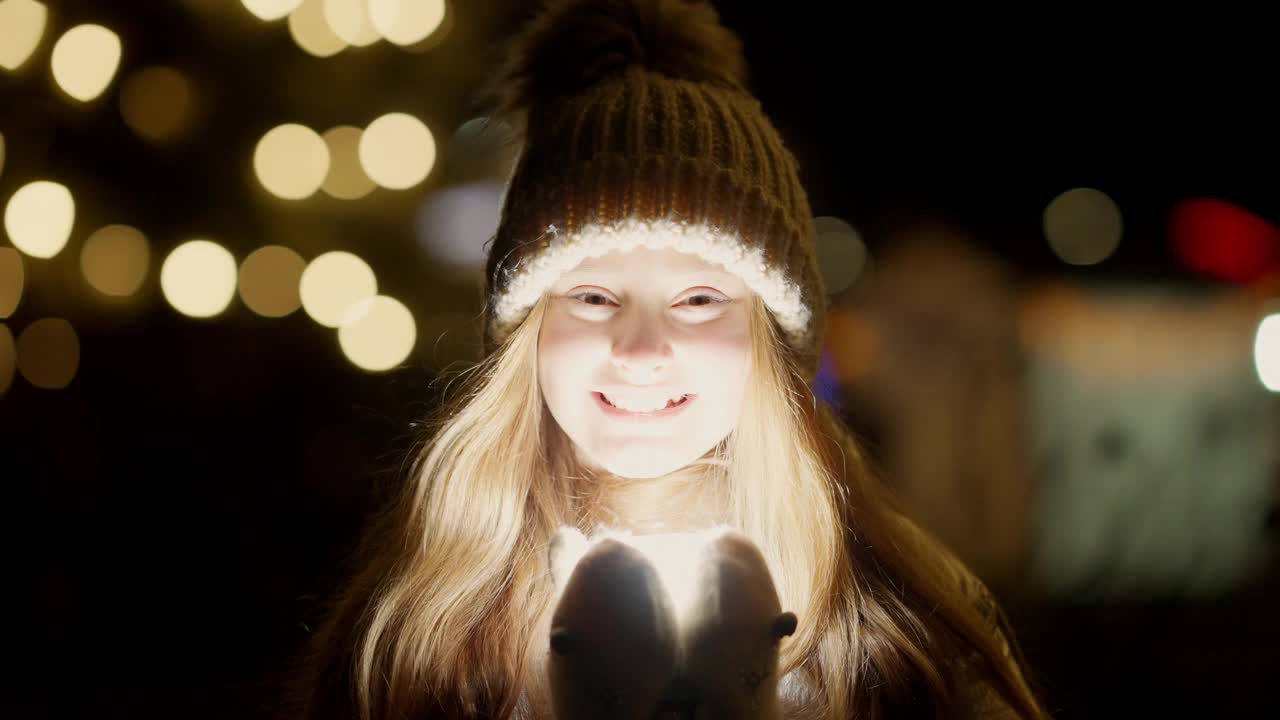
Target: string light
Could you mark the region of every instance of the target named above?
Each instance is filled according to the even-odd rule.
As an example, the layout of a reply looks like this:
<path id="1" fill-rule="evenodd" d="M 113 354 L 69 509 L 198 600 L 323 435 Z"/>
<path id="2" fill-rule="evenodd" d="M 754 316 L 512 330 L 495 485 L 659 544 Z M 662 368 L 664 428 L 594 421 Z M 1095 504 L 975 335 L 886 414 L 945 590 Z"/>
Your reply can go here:
<path id="1" fill-rule="evenodd" d="M 302 0 L 241 0 L 244 7 L 258 18 L 265 21 L 274 21 L 284 17 L 294 11 L 300 4 Z"/>
<path id="2" fill-rule="evenodd" d="M 302 257 L 292 249 L 283 246 L 271 245 L 257 249 L 245 259 L 240 268 L 238 287 L 240 298 L 250 310 L 264 317 L 284 317 L 297 310 L 301 304 L 299 287 L 306 264 Z"/>
<path id="3" fill-rule="evenodd" d="M 188 123 L 194 99 L 194 91 L 191 83 L 183 73 L 168 67 L 149 67 L 132 73 L 122 86 L 119 101 L 121 114 L 127 125 L 141 137 L 154 141 L 163 141 L 176 137 Z"/>
<path id="4" fill-rule="evenodd" d="M 150 263 L 150 249 L 146 237 L 136 228 L 117 224 L 104 227 L 95 232 L 86 240 L 81 252 L 81 269 L 88 283 L 102 294 L 115 297 L 127 297 L 137 292 L 145 279 Z"/>
<path id="5" fill-rule="evenodd" d="M 70 191 L 63 185 L 50 181 L 34 181 L 24 186 L 14 193 L 6 208 L 4 221 L 6 230 L 13 245 L 29 256 L 41 258 L 51 258 L 61 251 L 68 240 L 74 223 L 75 205 Z"/>
<path id="6" fill-rule="evenodd" d="M 369 177 L 381 187 L 399 190 L 410 188 L 422 182 L 429 174 L 434 164 L 436 155 L 436 144 L 430 131 L 419 119 L 404 113 L 389 113 L 378 118 L 369 124 L 361 138 L 358 151 L 361 163 Z"/>
<path id="7" fill-rule="evenodd" d="M 21 301 L 25 280 L 25 272 L 20 253 L 12 248 L 0 247 L 0 319 L 7 318 L 15 312 Z"/>
<path id="8" fill-rule="evenodd" d="M 348 47 L 347 43 L 332 30 L 325 17 L 323 0 L 305 0 L 289 15 L 288 22 L 289 31 L 296 44 L 307 53 L 320 58 L 326 58 L 335 55 Z"/>
<path id="9" fill-rule="evenodd" d="M 364 197 L 376 188 L 376 184 L 366 173 L 360 163 L 359 154 L 359 145 L 363 132 L 360 128 L 349 126 L 341 126 L 330 129 L 322 137 L 329 151 L 330 163 L 327 175 L 321 187 L 330 196 L 341 199 L 352 200 Z"/>
<path id="10" fill-rule="evenodd" d="M 16 365 L 23 377 L 34 386 L 45 389 L 62 389 L 69 385 L 78 370 L 80 355 L 80 343 L 74 328 L 67 320 L 60 318 L 45 318 L 33 322 L 24 329 L 16 340 Z"/>
<path id="11" fill-rule="evenodd" d="M 409 356 L 416 341 L 416 328 L 412 313 L 399 300 L 383 295 L 379 295 L 361 301 L 350 310 L 345 321 L 338 330 L 339 341 L 342 351 L 351 362 L 362 369 L 375 372 L 388 370 L 400 364 Z"/>
<path id="12" fill-rule="evenodd" d="M 305 199 L 315 193 L 324 181 L 329 169 L 330 160 L 328 148 L 324 140 L 312 130 L 302 125 L 290 123 L 278 126 L 267 132 L 256 146 L 253 161 L 255 172 L 262 186 L 277 197 L 293 200 Z"/>
<path id="13" fill-rule="evenodd" d="M 365 0 L 323 0 L 324 17 L 334 33 L 345 42 L 356 47 L 368 46 L 378 41 L 380 37 L 370 18 Z"/>
<path id="14" fill-rule="evenodd" d="M 375 274 L 366 262 L 354 254 L 343 251 L 331 251 L 313 259 L 303 272 L 300 283 L 301 302 L 304 309 L 311 318 L 323 326 L 334 328 L 340 327 L 348 318 L 353 306 L 378 294 Z"/>
<path id="15" fill-rule="evenodd" d="M 0 67 L 10 71 L 17 70 L 30 58 L 43 36 L 48 14 L 46 6 L 42 3 L 31 0 L 1 0 L 0 5 Z"/>
<path id="16" fill-rule="evenodd" d="M 368 0 L 368 11 L 373 26 L 382 36 L 392 43 L 401 46 L 411 46 L 426 39 L 441 26 L 446 14 L 446 6 L 444 0 Z"/>
<path id="17" fill-rule="evenodd" d="M 231 253 L 220 245 L 210 240 L 198 239 L 186 242 L 175 248 L 163 262 L 160 275 L 161 289 L 166 299 L 175 310 L 190 317 L 203 318 L 212 317 L 224 311 L 235 294 L 236 282 L 236 262 Z"/>
<path id="18" fill-rule="evenodd" d="M 51 64 L 53 75 L 59 87 L 71 97 L 83 102 L 87 102 L 99 96 L 110 84 L 119 65 L 122 51 L 120 39 L 114 32 L 100 25 L 86 24 L 74 27 L 64 33 L 56 43 L 53 49 Z"/>

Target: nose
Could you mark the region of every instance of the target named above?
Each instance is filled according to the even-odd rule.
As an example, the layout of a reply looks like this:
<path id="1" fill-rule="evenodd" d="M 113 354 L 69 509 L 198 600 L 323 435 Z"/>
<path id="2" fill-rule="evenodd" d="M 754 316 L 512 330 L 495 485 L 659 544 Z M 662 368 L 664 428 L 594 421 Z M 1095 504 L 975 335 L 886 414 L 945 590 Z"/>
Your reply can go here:
<path id="1" fill-rule="evenodd" d="M 613 363 L 630 382 L 639 385 L 651 384 L 657 382 L 670 364 L 673 354 L 663 319 L 646 313 L 634 313 L 623 321 L 614 340 L 612 356 Z"/>

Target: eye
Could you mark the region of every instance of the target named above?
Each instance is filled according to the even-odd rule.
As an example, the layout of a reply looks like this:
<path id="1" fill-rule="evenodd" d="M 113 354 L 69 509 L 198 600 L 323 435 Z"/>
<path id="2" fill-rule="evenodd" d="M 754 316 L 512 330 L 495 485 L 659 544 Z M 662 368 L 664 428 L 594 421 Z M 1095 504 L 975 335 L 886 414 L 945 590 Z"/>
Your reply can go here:
<path id="1" fill-rule="evenodd" d="M 578 292 L 569 294 L 568 297 L 577 300 L 583 304 L 595 307 L 604 307 L 613 302 L 610 297 L 600 292 L 588 290 Z"/>
<path id="2" fill-rule="evenodd" d="M 685 298 L 683 302 L 688 304 L 691 307 L 706 307 L 721 304 L 729 301 L 729 299 L 723 295 L 708 288 L 699 288 L 699 290 L 706 290 L 706 292 L 698 292 Z"/>

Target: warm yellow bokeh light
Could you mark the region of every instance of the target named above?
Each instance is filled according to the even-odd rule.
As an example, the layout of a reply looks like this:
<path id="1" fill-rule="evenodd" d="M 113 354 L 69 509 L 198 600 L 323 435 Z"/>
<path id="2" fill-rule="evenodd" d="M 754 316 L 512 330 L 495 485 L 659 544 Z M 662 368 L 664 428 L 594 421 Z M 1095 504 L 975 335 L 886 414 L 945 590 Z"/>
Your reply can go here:
<path id="1" fill-rule="evenodd" d="M 290 123 L 278 126 L 265 134 L 256 147 L 254 155 L 254 168 L 259 181 L 269 192 L 284 199 L 297 200 L 311 196 L 319 189 L 327 174 L 330 162 L 329 151 L 323 139 L 311 129 L 302 125 Z"/>
<path id="2" fill-rule="evenodd" d="M 375 29 L 385 38 L 396 45 L 405 46 L 412 45 L 426 39 L 441 25 L 446 13 L 445 0 L 368 0 L 368 9 L 370 18 Z"/>
<path id="3" fill-rule="evenodd" d="M 292 12 L 299 6 L 301 0 L 240 0 L 246 9 L 261 20 L 270 21 L 278 20 Z"/>
<path id="4" fill-rule="evenodd" d="M 331 129 L 324 134 L 323 138 L 329 150 L 330 160 L 329 170 L 322 187 L 326 193 L 336 198 L 353 200 L 363 197 L 376 188 L 376 184 L 368 177 L 360 163 L 359 154 L 359 144 L 363 131 L 358 128 L 350 126 L 340 126 Z"/>
<path id="5" fill-rule="evenodd" d="M 14 248 L 0 247 L 0 319 L 9 317 L 15 312 L 21 301 L 25 280 L 25 272 L 21 256 Z"/>
<path id="6" fill-rule="evenodd" d="M 325 18 L 323 0 L 303 0 L 300 6 L 288 16 L 288 25 L 291 36 L 301 49 L 314 56 L 323 58 L 333 56 L 349 46 L 342 38 L 335 34 Z"/>
<path id="7" fill-rule="evenodd" d="M 103 227 L 92 234 L 85 242 L 81 252 L 81 269 L 89 284 L 103 294 L 118 297 L 126 297 L 136 293 L 143 283 L 150 265 L 150 249 L 146 237 L 138 230 L 130 226 L 117 224 Z"/>
<path id="8" fill-rule="evenodd" d="M 378 41 L 380 37 L 369 16 L 366 0 L 323 0 L 325 18 L 332 31 L 345 42 L 353 46 L 362 47 L 370 45 Z"/>
<path id="9" fill-rule="evenodd" d="M 70 191 L 59 183 L 48 181 L 35 181 L 24 186 L 14 193 L 5 209 L 4 226 L 13 245 L 23 252 L 33 257 L 50 258 L 62 250 L 68 240 L 74 223 L 75 207 Z"/>
<path id="10" fill-rule="evenodd" d="M 235 293 L 237 272 L 235 259 L 229 251 L 216 243 L 203 239 L 188 241 L 174 249 L 163 262 L 160 275 L 161 289 L 167 301 L 179 312 L 192 317 L 211 317 L 225 310 Z"/>
<path id="11" fill-rule="evenodd" d="M 127 78 L 121 89 L 119 101 L 121 114 L 127 125 L 141 137 L 155 141 L 160 141 L 172 138 L 179 134 L 189 121 L 193 103 L 193 88 L 186 76 L 171 67 L 148 67 L 133 73 Z"/>
<path id="12" fill-rule="evenodd" d="M 87 24 L 74 27 L 63 34 L 55 44 L 52 55 L 51 64 L 53 75 L 58 85 L 71 97 L 86 102 L 99 96 L 110 84 L 120 63 L 122 47 L 119 37 L 112 31 L 100 25 Z"/>
<path id="13" fill-rule="evenodd" d="M 301 278 L 300 289 L 302 305 L 309 316 L 319 324 L 335 328 L 343 324 L 353 307 L 377 294 L 377 283 L 375 275 L 367 263 L 354 254 L 343 251 L 332 251 L 315 258 L 304 271 Z"/>
<path id="14" fill-rule="evenodd" d="M 0 394 L 6 393 L 11 384 L 16 368 L 16 349 L 14 339 L 10 330 L 6 325 L 0 322 Z"/>
<path id="15" fill-rule="evenodd" d="M 23 330 L 16 340 L 16 365 L 23 377 L 34 386 L 46 389 L 61 389 L 70 384 L 78 368 L 80 356 L 80 344 L 75 330 L 67 320 L 60 318 L 45 318 L 32 323 Z"/>
<path id="16" fill-rule="evenodd" d="M 42 3 L 31 0 L 0 0 L 0 67 L 12 71 L 24 64 L 34 51 L 43 35 L 48 15 L 46 6 Z"/>
<path id="17" fill-rule="evenodd" d="M 380 186 L 391 189 L 407 189 L 421 182 L 429 175 L 436 159 L 436 145 L 430 130 L 419 119 L 404 113 L 391 113 L 375 119 L 366 129 L 360 140 L 359 157 L 365 172 Z"/>
<path id="18" fill-rule="evenodd" d="M 1046 208 L 1043 215 L 1043 231 L 1052 250 L 1064 262 L 1079 266 L 1094 265 L 1107 259 L 1117 248 L 1123 232 L 1123 220 L 1120 210 L 1111 198 L 1101 191 L 1091 188 L 1077 188 L 1060 194 Z"/>
<path id="19" fill-rule="evenodd" d="M 416 341 L 416 329 L 413 315 L 402 303 L 388 296 L 379 295 L 363 301 L 353 309 L 350 319 L 339 328 L 338 332 L 340 345 L 347 358 L 358 367 L 371 371 L 384 371 L 401 364 L 410 354 Z"/>
<path id="20" fill-rule="evenodd" d="M 282 246 L 273 245 L 260 248 L 252 253 L 245 259 L 240 268 L 238 288 L 240 298 L 250 310 L 264 317 L 283 317 L 297 310 L 301 306 L 300 289 L 301 277 L 306 265 L 304 259 L 292 249 Z"/>

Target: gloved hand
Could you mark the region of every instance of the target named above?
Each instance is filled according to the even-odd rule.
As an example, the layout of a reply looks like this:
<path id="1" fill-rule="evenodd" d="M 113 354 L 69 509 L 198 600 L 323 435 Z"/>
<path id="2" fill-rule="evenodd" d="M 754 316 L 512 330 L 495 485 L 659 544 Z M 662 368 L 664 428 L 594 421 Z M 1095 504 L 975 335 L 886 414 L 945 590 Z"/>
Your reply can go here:
<path id="1" fill-rule="evenodd" d="M 772 720 L 780 716 L 778 692 L 778 659 L 781 638 L 794 633 L 798 620 L 792 612 L 783 612 L 767 565 L 757 546 L 741 533 L 730 532 L 715 540 L 704 550 L 695 599 L 683 630 L 685 653 L 681 674 L 696 691 L 698 700 L 694 716 L 700 720 Z"/>
<path id="2" fill-rule="evenodd" d="M 548 677 L 557 720 L 651 720 L 675 673 L 677 658 L 677 630 L 670 602 L 651 563 L 638 550 L 611 538 L 592 544 L 571 568 L 571 559 L 577 557 L 586 539 L 571 529 L 558 534 L 551 548 L 552 573 L 563 592 L 552 617 Z"/>

